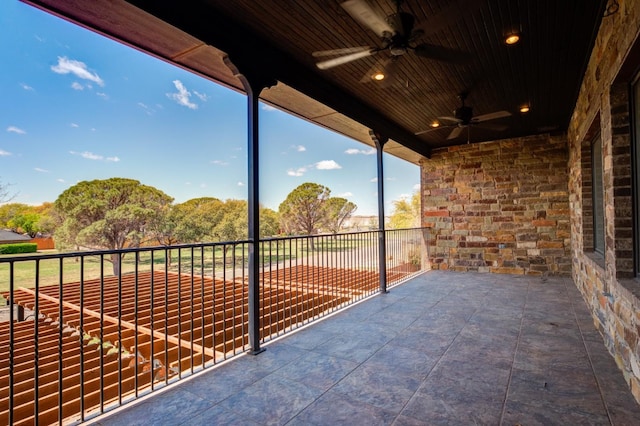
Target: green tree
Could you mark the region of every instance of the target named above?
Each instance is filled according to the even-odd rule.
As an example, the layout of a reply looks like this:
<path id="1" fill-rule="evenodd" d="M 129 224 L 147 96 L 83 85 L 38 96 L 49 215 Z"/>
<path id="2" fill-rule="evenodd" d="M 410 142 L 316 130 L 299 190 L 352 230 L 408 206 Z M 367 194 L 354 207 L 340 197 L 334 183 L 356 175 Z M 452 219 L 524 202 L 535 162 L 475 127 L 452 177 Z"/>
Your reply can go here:
<path id="1" fill-rule="evenodd" d="M 26 233 L 32 238 L 36 237 L 36 236 L 41 230 L 39 224 L 41 218 L 40 214 L 32 212 L 27 213 L 19 214 L 11 219 L 8 223 L 9 227 L 21 233 Z"/>
<path id="2" fill-rule="evenodd" d="M 278 213 L 271 209 L 264 207 L 260 207 L 260 236 L 264 238 L 267 237 L 271 237 L 279 234 L 279 220 Z"/>
<path id="3" fill-rule="evenodd" d="M 17 216 L 23 214 L 28 213 L 32 207 L 28 205 L 20 203 L 8 203 L 0 206 L 0 228 L 7 228 L 18 231 L 8 223 Z"/>
<path id="4" fill-rule="evenodd" d="M 393 229 L 398 229 L 420 227 L 420 196 L 419 192 L 415 192 L 410 199 L 404 198 L 394 201 L 394 208 L 389 220 L 389 227 Z"/>
<path id="5" fill-rule="evenodd" d="M 5 227 L 11 229 L 16 232 L 29 234 L 33 238 L 39 233 L 52 233 L 56 226 L 53 214 L 53 203 L 44 203 L 39 206 L 34 206 L 18 203 L 9 203 L 4 205 L 0 206 L 0 227 Z"/>
<path id="6" fill-rule="evenodd" d="M 247 202 L 243 200 L 228 199 L 224 202 L 221 208 L 221 215 L 220 219 L 215 225 L 213 229 L 214 240 L 222 242 L 244 240 L 248 238 L 248 213 Z"/>
<path id="7" fill-rule="evenodd" d="M 358 206 L 344 198 L 338 197 L 331 197 L 325 201 L 324 205 L 325 215 L 325 225 L 332 233 L 337 234 L 342 228 L 345 221 L 354 213 Z"/>
<path id="8" fill-rule="evenodd" d="M 136 180 L 121 178 L 112 178 L 104 180 L 83 181 L 64 191 L 53 204 L 62 219 L 62 224 L 56 231 L 57 242 L 97 249 L 107 249 L 112 250 L 139 246 L 147 227 L 159 217 L 172 200 L 167 194 L 153 187 L 144 185 Z M 111 257 L 114 275 L 119 275 L 121 256 L 115 252 Z"/>
<path id="9" fill-rule="evenodd" d="M 291 234 L 299 233 L 309 235 L 316 234 L 320 226 L 324 225 L 326 214 L 323 205 L 330 195 L 330 189 L 322 185 L 315 183 L 303 183 L 289 193 L 287 197 L 279 206 L 279 214 L 282 227 L 286 233 Z"/>

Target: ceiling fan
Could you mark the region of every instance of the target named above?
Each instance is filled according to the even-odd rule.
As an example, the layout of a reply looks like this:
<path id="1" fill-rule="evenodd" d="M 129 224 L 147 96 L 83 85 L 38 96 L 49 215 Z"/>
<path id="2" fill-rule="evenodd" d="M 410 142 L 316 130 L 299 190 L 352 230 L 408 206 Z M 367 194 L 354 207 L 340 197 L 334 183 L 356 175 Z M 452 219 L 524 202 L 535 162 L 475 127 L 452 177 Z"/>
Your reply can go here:
<path id="1" fill-rule="evenodd" d="M 416 18 L 411 14 L 401 10 L 402 0 L 396 0 L 396 12 L 385 17 L 381 16 L 375 12 L 366 0 L 349 0 L 340 4 L 353 19 L 375 32 L 381 39 L 380 47 L 360 46 L 312 52 L 313 56 L 318 58 L 327 57 L 334 57 L 316 63 L 317 67 L 324 70 L 383 52 L 388 52 L 389 56 L 381 60 L 363 79 L 384 80 L 393 70 L 398 59 L 409 52 L 420 57 L 455 63 L 466 62 L 469 58 L 469 53 L 441 46 L 427 43 L 415 43 L 419 38 L 436 32 L 444 28 L 459 18 L 461 13 L 467 14 L 480 7 L 484 2 L 477 0 L 461 0 L 451 3 L 437 14 L 431 17 L 418 28 L 414 28 Z"/>
<path id="2" fill-rule="evenodd" d="M 485 114 L 474 116 L 472 107 L 465 105 L 465 101 L 468 96 L 468 92 L 463 92 L 458 96 L 461 101 L 461 106 L 453 110 L 454 116 L 444 116 L 438 117 L 438 121 L 446 121 L 452 123 L 445 126 L 437 125 L 429 129 L 421 131 L 415 133 L 415 135 L 419 135 L 445 128 L 454 128 L 446 139 L 450 140 L 458 138 L 464 129 L 467 128 L 467 139 L 469 142 L 470 136 L 470 127 L 474 126 L 496 131 L 502 131 L 507 129 L 507 125 L 484 123 L 488 121 L 511 116 L 510 112 L 503 110 Z"/>

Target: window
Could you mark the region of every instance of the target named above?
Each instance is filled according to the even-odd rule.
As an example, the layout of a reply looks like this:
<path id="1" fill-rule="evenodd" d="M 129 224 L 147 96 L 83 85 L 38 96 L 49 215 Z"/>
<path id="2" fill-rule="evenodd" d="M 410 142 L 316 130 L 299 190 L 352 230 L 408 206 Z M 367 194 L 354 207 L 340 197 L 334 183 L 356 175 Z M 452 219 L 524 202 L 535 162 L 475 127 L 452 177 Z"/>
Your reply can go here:
<path id="1" fill-rule="evenodd" d="M 634 217 L 634 260 L 635 266 L 634 268 L 636 276 L 640 275 L 640 219 L 639 215 L 640 209 L 640 73 L 638 73 L 632 83 L 630 96 L 631 98 L 631 109 L 630 114 L 632 130 L 632 152 L 633 174 L 633 184 L 634 208 L 635 212 Z"/>
<path id="2" fill-rule="evenodd" d="M 583 251 L 588 254 L 594 254 L 593 259 L 604 266 L 604 213 L 603 178 L 602 141 L 600 129 L 600 114 L 598 113 L 594 118 L 590 127 L 582 141 L 581 152 L 582 198 L 582 225 Z"/>
<path id="3" fill-rule="evenodd" d="M 591 142 L 592 185 L 593 231 L 593 251 L 604 256 L 605 248 L 604 203 L 604 197 L 602 151 L 602 139 L 598 131 Z"/>

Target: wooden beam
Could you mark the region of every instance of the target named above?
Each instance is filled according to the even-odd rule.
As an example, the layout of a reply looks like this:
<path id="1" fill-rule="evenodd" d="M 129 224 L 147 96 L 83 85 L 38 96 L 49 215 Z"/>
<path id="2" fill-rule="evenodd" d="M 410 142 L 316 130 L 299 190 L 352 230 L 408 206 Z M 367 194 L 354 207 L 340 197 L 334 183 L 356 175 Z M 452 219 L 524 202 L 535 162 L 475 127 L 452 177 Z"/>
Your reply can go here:
<path id="1" fill-rule="evenodd" d="M 224 359 L 225 354 L 196 344 L 189 341 L 182 340 L 170 335 L 165 335 L 164 333 L 150 329 L 150 328 L 128 322 L 106 314 L 102 314 L 86 308 L 81 308 L 74 304 L 60 300 L 42 293 L 38 295 L 33 289 L 19 288 L 14 291 L 26 293 L 34 297 L 38 297 L 53 303 L 61 303 L 64 307 L 91 317 L 98 318 L 113 324 L 116 324 L 126 329 L 134 330 L 161 340 L 165 340 L 171 343 L 187 349 L 196 351 L 202 353 L 215 359 Z"/>

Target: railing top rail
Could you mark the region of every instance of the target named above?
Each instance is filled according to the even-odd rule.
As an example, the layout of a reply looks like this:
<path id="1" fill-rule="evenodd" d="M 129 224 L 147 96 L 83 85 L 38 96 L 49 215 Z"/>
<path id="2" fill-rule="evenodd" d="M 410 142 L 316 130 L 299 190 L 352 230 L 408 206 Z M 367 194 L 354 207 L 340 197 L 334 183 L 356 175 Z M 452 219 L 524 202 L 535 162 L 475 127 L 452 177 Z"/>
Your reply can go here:
<path id="1" fill-rule="evenodd" d="M 43 254 L 0 257 L 0 263 L 8 263 L 18 261 L 28 261 L 80 257 L 147 252 L 152 251 L 162 251 L 170 249 L 185 249 L 222 246 L 248 244 L 252 241 L 248 239 L 244 240 L 240 240 L 217 242 L 209 242 L 167 245 L 162 245 L 138 247 L 134 247 L 112 250 L 81 250 L 69 252 Z M 382 230 L 378 229 L 376 230 L 347 232 L 341 233 L 327 233 L 307 235 L 285 236 L 262 238 L 259 241 L 260 243 L 293 240 L 301 240 L 313 238 L 318 238 L 338 236 L 353 236 L 371 234 L 376 234 Z M 404 228 L 402 229 L 387 229 L 386 232 L 408 231 L 415 230 L 424 230 L 430 228 Z"/>

